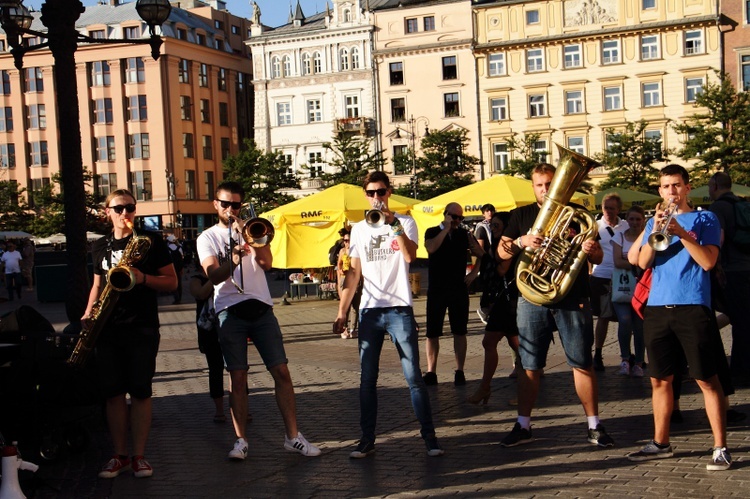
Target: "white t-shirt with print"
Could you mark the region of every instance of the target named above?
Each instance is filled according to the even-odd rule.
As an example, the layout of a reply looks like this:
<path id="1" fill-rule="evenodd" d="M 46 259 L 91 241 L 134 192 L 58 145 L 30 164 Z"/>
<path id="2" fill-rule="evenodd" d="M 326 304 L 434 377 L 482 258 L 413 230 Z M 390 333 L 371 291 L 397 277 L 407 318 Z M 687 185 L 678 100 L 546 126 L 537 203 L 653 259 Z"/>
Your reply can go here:
<path id="1" fill-rule="evenodd" d="M 390 225 L 386 224 L 379 228 L 375 229 L 369 226 L 364 220 L 353 226 L 350 237 L 350 257 L 359 258 L 363 277 L 363 286 L 360 310 L 371 308 L 380 308 L 412 305 L 412 296 L 409 281 L 409 265 L 403 257 L 397 240 Z M 414 242 L 418 242 L 418 230 L 413 218 L 397 214 L 396 216 L 402 224 L 405 236 Z"/>
<path id="2" fill-rule="evenodd" d="M 611 240 L 615 233 L 627 230 L 629 226 L 627 222 L 618 218 L 618 223 L 614 226 L 610 226 L 603 218 L 597 221 L 599 237 L 599 241 L 603 252 L 603 258 L 602 263 L 594 266 L 591 275 L 600 278 L 611 279 L 614 269 L 614 264 L 613 253 L 611 244 Z M 608 226 L 612 230 L 612 234 L 607 230 Z"/>
<path id="3" fill-rule="evenodd" d="M 264 271 L 256 261 L 253 251 L 242 258 L 242 268 L 244 276 L 244 293 L 240 293 L 229 278 L 214 287 L 214 305 L 217 313 L 233 305 L 249 299 L 256 299 L 273 307 L 273 301 L 271 297 Z M 216 257 L 220 265 L 228 260 L 229 248 L 229 229 L 215 225 L 205 230 L 198 238 L 196 245 L 200 262 L 211 256 Z M 237 283 L 241 283 L 240 269 L 238 265 L 234 270 L 234 278 Z M 240 236 L 235 234 L 235 240 Z"/>

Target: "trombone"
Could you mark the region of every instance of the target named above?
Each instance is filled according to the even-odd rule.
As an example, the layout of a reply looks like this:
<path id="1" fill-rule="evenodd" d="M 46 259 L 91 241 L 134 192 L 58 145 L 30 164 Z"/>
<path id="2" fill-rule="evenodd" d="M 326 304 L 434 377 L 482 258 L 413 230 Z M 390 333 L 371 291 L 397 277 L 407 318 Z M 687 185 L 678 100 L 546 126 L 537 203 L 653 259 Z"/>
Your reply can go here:
<path id="1" fill-rule="evenodd" d="M 258 248 L 263 247 L 271 243 L 275 234 L 275 230 L 272 224 L 266 219 L 257 217 L 254 207 L 252 203 L 246 203 L 242 208 L 240 212 L 240 216 L 237 220 L 240 227 L 239 233 L 244 243 L 254 248 Z M 244 294 L 244 275 L 243 270 L 242 253 L 240 257 L 239 265 L 234 266 L 232 256 L 235 245 L 242 246 L 241 242 L 236 242 L 233 237 L 233 229 L 235 218 L 230 216 L 229 219 L 229 254 L 230 278 L 232 283 L 240 294 Z M 240 280 L 238 284 L 233 274 L 236 268 L 240 268 Z M 248 214 L 247 220 L 243 220 L 243 211 Z"/>

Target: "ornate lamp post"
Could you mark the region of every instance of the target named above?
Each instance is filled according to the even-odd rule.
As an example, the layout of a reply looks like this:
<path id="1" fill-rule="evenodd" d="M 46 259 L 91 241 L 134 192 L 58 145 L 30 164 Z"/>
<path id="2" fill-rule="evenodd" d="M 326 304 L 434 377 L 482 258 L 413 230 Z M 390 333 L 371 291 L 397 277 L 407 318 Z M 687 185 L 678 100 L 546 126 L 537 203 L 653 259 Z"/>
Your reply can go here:
<path id="1" fill-rule="evenodd" d="M 420 122 L 423 122 L 425 129 L 422 137 L 430 136 L 429 127 L 429 119 L 423 116 L 415 118 L 412 115 L 406 122 L 408 126 L 407 132 L 411 143 L 412 161 L 412 175 L 411 179 L 412 189 L 412 197 L 417 198 L 418 190 L 418 181 L 416 169 L 416 143 L 418 130 Z M 401 137 L 401 130 L 397 125 L 395 137 L 399 140 Z"/>
<path id="2" fill-rule="evenodd" d="M 54 74 L 59 122 L 65 124 L 59 129 L 61 181 L 64 191 L 65 230 L 68 256 L 66 314 L 71 323 L 78 323 L 87 305 L 89 284 L 86 262 L 85 191 L 83 175 L 79 105 L 76 82 L 75 52 L 79 43 L 109 43 L 147 44 L 151 45 L 153 59 L 158 59 L 162 40 L 155 32 L 155 27 L 166 21 L 171 11 L 169 0 L 137 0 L 136 10 L 149 27 L 151 38 L 142 40 L 120 39 L 95 39 L 77 32 L 74 24 L 85 9 L 79 0 L 47 0 L 41 7 L 41 22 L 48 28 L 48 32 L 40 32 L 30 29 L 33 17 L 20 0 L 0 0 L 0 24 L 7 35 L 16 68 L 22 71 L 24 54 L 43 49 L 50 49 L 55 62 Z M 31 46 L 22 44 L 24 34 L 42 38 L 46 42 Z"/>

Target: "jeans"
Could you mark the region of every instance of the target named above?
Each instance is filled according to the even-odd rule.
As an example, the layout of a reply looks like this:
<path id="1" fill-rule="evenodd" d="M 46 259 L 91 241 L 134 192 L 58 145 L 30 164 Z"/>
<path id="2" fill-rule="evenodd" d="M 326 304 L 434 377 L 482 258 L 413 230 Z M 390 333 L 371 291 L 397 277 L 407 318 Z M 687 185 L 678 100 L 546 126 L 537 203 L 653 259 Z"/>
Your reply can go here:
<path id="1" fill-rule="evenodd" d="M 750 316 L 747 309 L 748 301 L 750 294 L 750 271 L 733 271 L 725 273 L 727 281 L 724 293 L 727 311 L 732 327 L 731 372 L 733 376 L 750 376 Z"/>
<path id="2" fill-rule="evenodd" d="M 568 308 L 550 308 L 543 306 L 538 306 L 529 302 L 521 296 L 518 300 L 517 317 L 517 322 L 519 333 L 519 355 L 524 368 L 530 370 L 539 370 L 545 368 L 549 345 L 552 340 L 554 328 L 558 329 L 561 343 L 565 352 L 568 365 L 574 368 L 588 369 L 593 364 L 591 350 L 594 342 L 593 325 L 593 319 L 588 298 L 581 298 L 579 302 Z"/>
<path id="3" fill-rule="evenodd" d="M 374 442 L 378 407 L 377 396 L 377 385 L 380 357 L 386 333 L 390 336 L 397 349 L 405 378 L 409 386 L 412 404 L 417 418 L 421 425 L 421 434 L 423 438 L 433 437 L 435 433 L 428 391 L 421 375 L 419 363 L 418 337 L 412 307 L 366 308 L 360 311 L 358 342 L 359 346 L 361 365 L 360 398 L 360 422 L 363 440 Z"/>
<path id="4" fill-rule="evenodd" d="M 635 363 L 639 365 L 643 363 L 645 354 L 645 345 L 643 337 L 643 320 L 634 312 L 630 303 L 621 303 L 613 302 L 618 322 L 618 338 L 620 349 L 620 355 L 622 360 L 628 360 L 630 357 L 630 350 L 631 332 L 633 339 L 634 347 Z"/>
<path id="5" fill-rule="evenodd" d="M 21 273 L 19 272 L 17 273 L 6 273 L 5 275 L 7 291 L 8 291 L 9 301 L 13 301 L 14 297 L 13 291 L 15 291 L 20 300 L 21 294 L 22 284 Z"/>

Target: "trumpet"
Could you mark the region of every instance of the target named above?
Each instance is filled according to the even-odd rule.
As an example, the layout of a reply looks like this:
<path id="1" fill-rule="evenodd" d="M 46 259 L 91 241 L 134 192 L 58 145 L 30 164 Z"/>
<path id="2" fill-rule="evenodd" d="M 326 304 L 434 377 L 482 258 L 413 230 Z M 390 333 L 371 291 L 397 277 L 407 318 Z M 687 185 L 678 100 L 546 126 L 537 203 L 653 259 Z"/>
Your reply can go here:
<path id="1" fill-rule="evenodd" d="M 670 198 L 663 213 L 663 217 L 657 226 L 655 221 L 655 230 L 648 237 L 648 245 L 658 252 L 666 250 L 671 243 L 673 236 L 667 232 L 669 224 L 676 214 L 678 205 L 675 201 L 675 198 Z"/>
<path id="2" fill-rule="evenodd" d="M 366 212 L 365 216 L 365 220 L 368 225 L 372 228 L 376 229 L 382 227 L 385 223 L 385 216 L 382 210 L 385 204 L 381 202 L 378 204 L 378 208 L 374 208 Z"/>
<path id="3" fill-rule="evenodd" d="M 271 243 L 275 234 L 275 230 L 272 224 L 266 219 L 257 217 L 252 202 L 243 207 L 249 213 L 249 217 L 245 220 L 239 219 L 238 222 L 240 228 L 239 232 L 245 243 L 254 248 L 260 248 L 266 246 Z M 229 243 L 230 249 L 229 254 L 230 274 L 231 282 L 240 294 L 244 293 L 244 275 L 243 271 L 242 256 L 238 265 L 235 267 L 233 263 L 232 253 L 236 245 L 241 244 L 233 239 L 233 226 L 235 219 L 229 216 Z M 236 268 L 240 268 L 240 279 L 239 284 L 234 277 L 234 272 Z"/>

